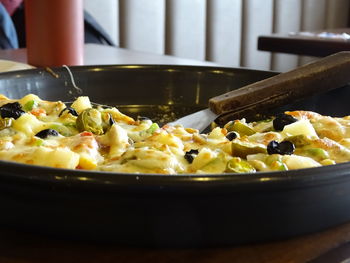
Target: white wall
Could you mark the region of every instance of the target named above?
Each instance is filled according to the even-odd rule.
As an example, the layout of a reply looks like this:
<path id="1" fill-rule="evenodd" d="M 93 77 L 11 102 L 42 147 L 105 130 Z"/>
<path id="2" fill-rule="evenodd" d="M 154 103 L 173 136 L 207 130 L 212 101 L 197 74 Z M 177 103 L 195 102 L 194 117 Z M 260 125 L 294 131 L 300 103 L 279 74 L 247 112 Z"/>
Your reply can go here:
<path id="1" fill-rule="evenodd" d="M 271 69 L 281 71 L 285 71 L 307 62 L 311 58 L 282 54 L 274 54 L 257 50 L 257 36 L 275 33 L 282 33 L 339 27 L 345 27 L 348 20 L 349 0 L 84 0 L 85 7 L 110 34 L 112 38 L 118 45 L 129 49 L 160 54 L 167 54 L 187 58 L 212 61 L 227 66 L 235 67 L 240 66 L 259 69 Z"/>
<path id="2" fill-rule="evenodd" d="M 119 44 L 119 0 L 84 0 L 84 7 L 97 21 L 109 34 L 114 42 Z"/>

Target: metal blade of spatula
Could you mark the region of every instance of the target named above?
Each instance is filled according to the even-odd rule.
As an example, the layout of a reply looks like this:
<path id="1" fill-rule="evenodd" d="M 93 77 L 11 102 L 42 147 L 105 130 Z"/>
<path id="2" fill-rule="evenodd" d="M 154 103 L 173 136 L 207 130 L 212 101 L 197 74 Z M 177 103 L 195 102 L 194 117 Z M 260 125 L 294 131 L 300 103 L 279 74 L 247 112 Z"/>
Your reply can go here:
<path id="1" fill-rule="evenodd" d="M 264 110 L 284 105 L 290 102 L 313 95 L 341 87 L 350 82 L 350 52 L 344 51 L 323 58 L 316 61 L 287 72 L 268 78 L 243 87 L 209 99 L 209 108 L 183 117 L 175 121 L 167 124 L 172 125 L 182 124 L 185 127 L 189 127 L 197 129 L 201 131 L 210 125 L 217 117 L 222 124 L 233 119 L 241 118 L 249 114 L 258 113 Z"/>

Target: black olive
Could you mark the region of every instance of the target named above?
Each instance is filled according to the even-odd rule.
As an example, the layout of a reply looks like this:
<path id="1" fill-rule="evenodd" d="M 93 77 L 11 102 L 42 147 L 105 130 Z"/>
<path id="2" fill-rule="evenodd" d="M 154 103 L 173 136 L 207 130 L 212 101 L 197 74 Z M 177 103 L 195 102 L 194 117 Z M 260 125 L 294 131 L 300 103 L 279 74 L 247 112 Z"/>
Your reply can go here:
<path id="1" fill-rule="evenodd" d="M 271 140 L 267 146 L 267 151 L 269 155 L 274 154 L 279 154 L 279 150 L 278 148 L 279 144 L 278 142 L 273 140 L 272 142 Z"/>
<path id="2" fill-rule="evenodd" d="M 192 163 L 194 159 L 194 155 L 197 155 L 198 154 L 198 150 L 195 150 L 193 149 L 185 153 L 184 158 L 189 162 L 187 163 Z"/>
<path id="3" fill-rule="evenodd" d="M 109 118 L 110 116 L 109 121 L 110 126 L 111 126 L 116 123 L 112 116 L 109 114 Z"/>
<path id="4" fill-rule="evenodd" d="M 237 138 L 237 133 L 233 131 L 230 132 L 226 134 L 226 138 L 230 141 L 232 141 L 232 140 Z"/>
<path id="5" fill-rule="evenodd" d="M 16 119 L 20 117 L 21 115 L 25 113 L 25 111 L 23 111 L 21 105 L 17 102 L 13 102 L 15 103 L 8 103 L 0 107 L 0 113 L 2 118 L 12 118 Z"/>
<path id="6" fill-rule="evenodd" d="M 295 147 L 293 143 L 289 141 L 284 141 L 280 143 L 279 143 L 276 141 L 271 141 L 267 146 L 267 151 L 269 155 L 273 154 L 290 155 L 294 153 Z"/>
<path id="7" fill-rule="evenodd" d="M 279 145 L 280 151 L 282 155 L 290 155 L 294 153 L 295 147 L 293 143 L 289 141 L 282 141 Z"/>
<path id="8" fill-rule="evenodd" d="M 63 109 L 58 116 L 60 117 L 65 111 L 69 111 L 67 112 L 71 114 L 74 116 L 78 116 L 78 114 L 75 109 L 70 107 L 67 107 Z"/>
<path id="9" fill-rule="evenodd" d="M 58 136 L 59 134 L 56 130 L 52 129 L 45 129 L 43 130 L 42 130 L 35 135 L 36 136 L 43 139 L 47 138 L 49 136 Z"/>
<path id="10" fill-rule="evenodd" d="M 282 131 L 284 127 L 285 126 L 295 122 L 298 121 L 297 119 L 290 115 L 283 113 L 278 115 L 277 115 L 275 119 L 273 121 L 273 126 L 276 131 Z"/>

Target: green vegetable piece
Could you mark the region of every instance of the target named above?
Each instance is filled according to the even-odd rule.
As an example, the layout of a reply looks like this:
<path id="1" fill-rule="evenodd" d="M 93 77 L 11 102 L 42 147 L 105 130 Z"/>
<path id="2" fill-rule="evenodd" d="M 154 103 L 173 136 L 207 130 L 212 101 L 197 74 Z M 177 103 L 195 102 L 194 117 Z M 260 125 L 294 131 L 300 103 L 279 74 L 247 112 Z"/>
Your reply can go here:
<path id="1" fill-rule="evenodd" d="M 12 123 L 12 118 L 0 118 L 0 130 L 2 130 L 6 128 L 11 127 Z"/>
<path id="2" fill-rule="evenodd" d="M 76 129 L 76 123 L 72 122 L 68 122 L 70 123 L 63 123 L 63 125 L 69 128 L 73 128 Z"/>
<path id="3" fill-rule="evenodd" d="M 288 169 L 287 165 L 281 162 L 280 166 L 278 168 L 279 171 L 284 171 L 288 170 Z"/>
<path id="4" fill-rule="evenodd" d="M 235 173 L 248 173 L 257 171 L 255 169 L 255 168 L 246 161 L 238 157 L 235 157 L 227 162 L 226 171 L 226 172 Z"/>
<path id="5" fill-rule="evenodd" d="M 306 152 L 308 156 L 313 157 L 315 159 L 319 160 L 328 159 L 329 157 L 329 156 L 328 152 L 321 148 L 308 148 L 310 149 L 306 149 L 305 152 Z"/>
<path id="6" fill-rule="evenodd" d="M 246 124 L 241 122 L 237 120 L 228 125 L 227 130 L 229 131 L 233 131 L 238 132 L 242 137 L 242 135 L 246 135 L 248 136 L 252 135 L 256 133 L 253 129 Z"/>
<path id="7" fill-rule="evenodd" d="M 266 148 L 262 146 L 249 143 L 245 142 L 237 141 L 232 141 L 231 147 L 232 153 L 235 157 L 236 156 L 243 158 L 246 158 L 247 155 L 261 153 L 267 153 L 267 152 Z"/>
<path id="8" fill-rule="evenodd" d="M 152 123 L 150 127 L 146 130 L 146 132 L 152 134 L 157 130 L 159 129 L 159 125 L 156 123 Z"/>
<path id="9" fill-rule="evenodd" d="M 53 124 L 52 126 L 51 124 L 49 128 L 55 130 L 61 134 L 61 135 L 66 136 L 71 136 L 72 134 L 71 128 L 62 124 Z"/>
<path id="10" fill-rule="evenodd" d="M 23 107 L 24 110 L 26 111 L 30 111 L 34 108 L 37 107 L 38 103 L 34 100 L 31 100 L 26 103 L 25 104 Z"/>
<path id="11" fill-rule="evenodd" d="M 79 114 L 76 121 L 76 125 L 79 132 L 87 131 L 97 135 L 101 135 L 104 133 L 102 125 L 102 121 L 101 114 L 97 109 L 89 108 L 90 109 L 86 109 Z"/>
<path id="12" fill-rule="evenodd" d="M 38 138 L 35 142 L 35 146 L 39 146 L 38 147 L 43 145 L 44 141 L 45 140 L 39 139 Z"/>

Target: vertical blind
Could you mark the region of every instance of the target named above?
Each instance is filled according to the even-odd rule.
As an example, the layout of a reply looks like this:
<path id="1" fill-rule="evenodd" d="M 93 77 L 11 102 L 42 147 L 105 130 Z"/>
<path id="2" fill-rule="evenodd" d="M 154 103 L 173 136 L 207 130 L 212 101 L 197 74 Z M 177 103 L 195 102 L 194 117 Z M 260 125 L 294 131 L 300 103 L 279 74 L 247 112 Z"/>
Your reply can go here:
<path id="1" fill-rule="evenodd" d="M 84 0 L 85 7 L 106 30 L 119 47 L 159 54 L 165 54 L 192 59 L 212 61 L 229 67 L 246 67 L 258 69 L 285 71 L 309 61 L 311 58 L 284 54 L 275 54 L 257 50 L 257 39 L 259 35 L 323 29 L 347 26 L 349 9 L 349 0 L 102 0 Z"/>

